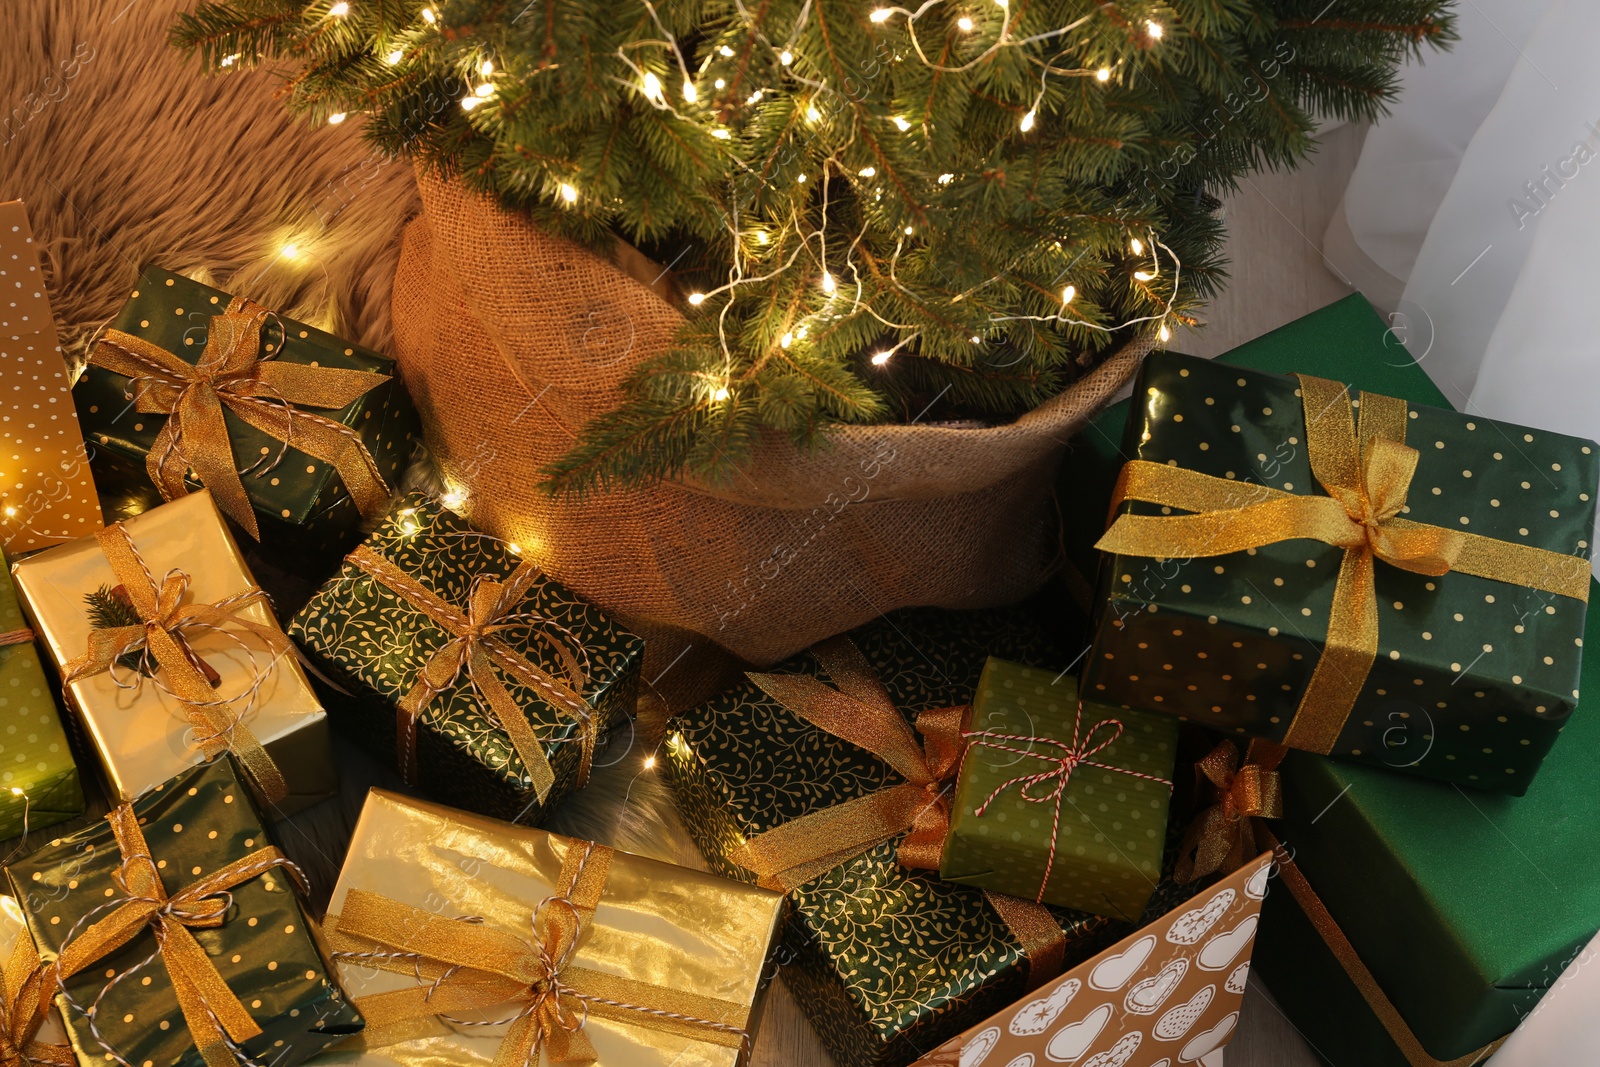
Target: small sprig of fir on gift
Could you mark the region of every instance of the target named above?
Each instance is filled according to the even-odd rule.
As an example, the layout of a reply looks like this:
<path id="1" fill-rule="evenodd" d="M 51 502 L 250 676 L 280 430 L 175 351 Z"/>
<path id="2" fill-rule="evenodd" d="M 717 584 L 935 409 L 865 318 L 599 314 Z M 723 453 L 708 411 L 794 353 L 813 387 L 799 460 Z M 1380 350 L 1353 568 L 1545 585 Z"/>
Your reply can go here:
<path id="1" fill-rule="evenodd" d="M 123 585 L 103 586 L 85 595 L 88 618 L 93 629 L 114 629 L 126 627 L 142 627 L 143 621 Z M 147 649 L 142 648 L 118 655 L 117 662 L 126 668 L 137 672 L 146 677 L 152 677 L 159 666 Z M 194 653 L 180 634 L 172 634 L 188 659 L 203 675 L 211 687 L 215 688 L 220 685 L 221 677 L 215 669 Z"/>

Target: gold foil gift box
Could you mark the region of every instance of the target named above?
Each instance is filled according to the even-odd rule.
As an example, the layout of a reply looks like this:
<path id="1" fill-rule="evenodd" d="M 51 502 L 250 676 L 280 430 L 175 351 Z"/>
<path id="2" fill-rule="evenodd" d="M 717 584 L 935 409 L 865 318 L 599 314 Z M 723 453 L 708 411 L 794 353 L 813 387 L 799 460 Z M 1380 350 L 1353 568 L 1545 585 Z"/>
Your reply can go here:
<path id="1" fill-rule="evenodd" d="M 342 986 L 366 1019 L 363 1065 L 513 1064 L 579 1061 L 603 1067 L 728 1067 L 745 1062 L 783 912 L 781 894 L 593 844 L 372 790 L 360 818 L 324 924 Z"/>
<path id="2" fill-rule="evenodd" d="M 63 677 L 67 693 L 99 755 L 117 799 L 130 799 L 223 751 L 233 751 L 269 818 L 281 818 L 332 794 L 337 787 L 324 714 L 294 654 L 208 493 L 198 492 L 13 564 L 13 578 L 27 614 Z"/>

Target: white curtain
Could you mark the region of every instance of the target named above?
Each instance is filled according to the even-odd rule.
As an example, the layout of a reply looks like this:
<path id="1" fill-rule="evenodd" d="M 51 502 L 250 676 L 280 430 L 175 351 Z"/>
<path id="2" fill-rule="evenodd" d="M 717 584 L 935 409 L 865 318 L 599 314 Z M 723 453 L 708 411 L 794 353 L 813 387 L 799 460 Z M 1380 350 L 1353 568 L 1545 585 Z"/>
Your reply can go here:
<path id="1" fill-rule="evenodd" d="M 1390 316 L 1397 336 L 1459 409 L 1593 439 L 1600 434 L 1600 148 L 1600 63 L 1593 46 L 1600 37 L 1600 0 L 1461 0 L 1458 11 L 1461 39 L 1452 51 L 1408 68 L 1394 114 L 1370 131 L 1341 208 L 1326 234 L 1328 258 Z"/>

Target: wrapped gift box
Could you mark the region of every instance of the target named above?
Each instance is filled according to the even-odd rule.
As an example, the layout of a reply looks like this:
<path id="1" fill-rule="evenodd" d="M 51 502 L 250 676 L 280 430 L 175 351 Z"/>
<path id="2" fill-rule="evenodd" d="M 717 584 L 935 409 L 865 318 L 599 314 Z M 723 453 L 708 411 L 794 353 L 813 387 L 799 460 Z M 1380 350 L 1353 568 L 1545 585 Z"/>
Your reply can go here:
<path id="1" fill-rule="evenodd" d="M 0 417 L 4 443 L 0 450 L 0 543 L 7 554 L 18 555 L 95 532 L 102 524 L 102 515 L 70 390 L 70 383 L 26 210 L 21 201 L 0 202 L 0 286 L 10 297 L 0 309 L 0 399 L 8 413 Z"/>
<path id="2" fill-rule="evenodd" d="M 326 564 L 327 570 L 359 538 L 363 507 L 380 510 L 411 455 L 419 430 L 418 418 L 389 358 L 293 320 L 255 308 L 264 315 L 258 334 L 244 331 L 238 344 L 258 348 L 235 358 L 238 363 L 258 354 L 262 363 L 369 374 L 367 391 L 346 398 L 347 384 L 315 379 L 294 389 L 273 378 L 261 390 L 234 383 L 234 391 L 251 400 L 226 399 L 220 408 L 227 441 L 208 440 L 201 425 L 183 426 L 186 455 L 209 449 L 216 465 L 239 471 L 249 515 L 235 513 L 222 486 L 212 486 L 225 512 L 248 532 L 256 524 L 263 549 L 303 573 Z M 214 335 L 225 336 L 214 317 L 228 311 L 234 298 L 220 289 L 147 265 L 129 299 L 98 344 L 73 392 L 86 436 L 95 451 L 93 465 L 97 483 L 119 518 L 145 511 L 163 500 L 146 464 L 153 448 L 165 452 L 162 434 L 170 416 L 143 408 L 172 399 L 184 385 L 181 375 L 152 367 L 150 356 L 134 364 L 126 352 L 147 343 L 192 366 L 203 358 Z M 380 485 L 374 499 L 355 498 L 333 463 L 290 446 L 258 426 L 282 414 L 284 400 L 294 404 L 304 433 L 314 421 L 342 426 L 345 460 L 355 467 L 368 467 Z M 331 408 L 296 399 L 332 389 L 340 403 Z M 172 476 L 190 489 L 200 488 L 201 478 L 178 463 Z M 324 427 L 323 436 L 340 441 L 340 430 Z M 119 373 L 106 364 L 143 372 L 138 376 Z"/>
<path id="3" fill-rule="evenodd" d="M 1266 853 L 1036 992 L 1033 997 L 1004 1009 L 916 1062 L 915 1067 L 975 1067 L 980 1064 L 1027 1065 L 1054 1062 L 1080 1062 L 1098 1067 L 1198 1063 L 1205 1067 L 1222 1067 L 1222 1050 L 1237 1029 L 1262 903 L 1270 887 L 1271 855 Z"/>
<path id="4" fill-rule="evenodd" d="M 845 1067 L 888 1067 L 904 1063 L 1013 1000 L 1054 973 L 1055 966 L 1088 958 L 1127 929 L 1109 918 L 1051 909 L 939 880 L 931 870 L 908 870 L 899 863 L 903 832 L 799 882 L 788 892 L 792 907 L 784 939 L 793 959 L 781 974 L 837 1062 Z M 669 722 L 666 749 L 681 815 L 715 871 L 754 881 L 757 875 L 734 861 L 751 839 L 839 805 L 909 784 L 879 757 L 797 716 L 754 679 Z M 1039 666 L 1060 658 L 1033 623 L 1018 612 L 913 610 L 893 613 L 848 635 L 905 722 L 919 722 L 971 701 L 988 654 Z M 774 673 L 823 680 L 829 678 L 814 651 L 781 664 Z M 1021 904 L 1026 918 L 1009 921 Z M 1156 899 L 1170 900 L 1170 885 Z"/>
<path id="5" fill-rule="evenodd" d="M 110 816 L 51 844 L 7 869 L 13 893 L 21 903 L 29 929 L 44 960 L 67 960 L 74 966 L 55 999 L 82 1067 L 104 1063 L 113 1052 L 125 1062 L 199 1065 L 195 1040 L 172 982 L 193 963 L 172 942 L 198 943 L 206 967 L 213 968 L 260 1033 L 238 1042 L 246 1056 L 287 1067 L 309 1058 L 326 1045 L 361 1030 L 361 1019 L 333 980 L 297 892 L 298 871 L 278 863 L 262 863 L 242 882 L 229 869 L 272 845 L 260 818 L 229 757 L 188 770 L 133 803 L 128 819 L 135 820 L 149 853 L 144 864 L 129 857 Z M 183 927 L 158 945 L 154 924 L 170 913 L 153 910 L 124 944 L 98 955 L 95 924 L 140 909 L 151 895 L 139 881 L 153 872 L 168 897 L 183 901 L 186 888 L 213 876 L 225 882 L 220 924 L 200 922 L 205 904 L 190 900 L 165 920 Z M 196 1014 L 228 1018 L 230 1005 L 208 998 Z"/>
<path id="6" fill-rule="evenodd" d="M 945 880 L 1132 922 L 1143 914 L 1161 874 L 1179 724 L 1173 718 L 1079 702 L 1076 681 L 1063 675 L 990 657 L 984 667 L 973 701 L 969 741 L 958 778 L 940 872 Z"/>
<path id="7" fill-rule="evenodd" d="M 413 494 L 399 500 L 393 512 L 293 619 L 288 630 L 324 672 L 348 691 L 321 690 L 337 725 L 387 763 L 414 764 L 413 782 L 431 795 L 460 807 L 514 821 L 532 821 L 580 781 L 585 717 L 594 738 L 632 714 L 644 642 L 522 560 L 515 547 L 476 530 L 428 496 Z M 474 668 L 458 634 L 488 582 L 502 583 L 495 624 L 499 648 L 485 647 L 489 659 Z M 412 723 L 397 710 L 417 688 L 425 670 L 440 670 L 445 673 L 430 676 L 432 688 Z M 551 768 L 543 786 L 522 754 L 524 748 Z M 492 703 L 497 685 L 509 702 L 503 719 Z M 508 732 L 508 723 L 525 734 L 519 746 Z"/>
<path id="8" fill-rule="evenodd" d="M 1400 519 L 1484 538 L 1467 546 L 1456 569 L 1434 577 L 1375 560 L 1376 657 L 1348 708 L 1339 698 L 1301 702 L 1324 651 L 1337 586 L 1341 578 L 1345 549 L 1303 536 L 1218 555 L 1234 534 L 1217 532 L 1157 556 L 1113 555 L 1101 571 L 1099 618 L 1084 678 L 1085 694 L 1108 703 L 1163 711 L 1213 726 L 1424 775 L 1514 794 L 1524 791 L 1574 706 L 1581 659 L 1583 601 L 1559 588 L 1584 589 L 1598 458 L 1592 443 L 1406 402 L 1395 420 L 1419 457 Z M 1298 380 L 1170 354 L 1156 354 L 1143 367 L 1123 450 L 1159 473 L 1168 466 L 1208 475 L 1231 496 L 1217 508 L 1323 495 L 1312 472 Z M 1543 552 L 1530 560 L 1516 555 L 1505 568 L 1529 574 L 1528 586 L 1467 573 L 1469 555 L 1499 564 L 1503 543 Z M 1128 500 L 1113 515 L 1161 516 L 1182 510 Z M 1361 671 L 1341 661 L 1322 673 L 1319 694 Z M 1313 353 L 1302 351 L 1302 371 L 1320 371 Z M 1245 535 L 1268 522 L 1239 519 Z M 1360 606 L 1344 613 L 1359 629 Z M 1177 501 L 1164 486 L 1153 494 Z"/>
<path id="9" fill-rule="evenodd" d="M 489 992 L 466 1004 L 463 986 L 491 981 L 471 968 L 494 953 L 472 953 L 466 970 L 440 980 L 432 996 L 453 1020 L 468 1020 L 469 1026 L 438 1021 L 425 995 L 443 963 L 409 959 L 389 968 L 375 965 L 364 951 L 422 951 L 428 923 L 470 917 L 494 944 L 502 937 L 525 952 L 531 929 L 561 914 L 584 914 L 559 979 L 568 987 L 591 994 L 617 981 L 608 998 L 643 1010 L 612 1011 L 591 1000 L 581 1031 L 597 1053 L 596 1067 L 656 1064 L 680 1067 L 736 1067 L 747 1035 L 755 1029 L 782 922 L 783 898 L 777 893 L 654 860 L 374 790 L 368 796 L 332 899 L 325 927 L 340 951 L 339 980 L 358 1006 L 415 992 L 422 1016 L 387 1020 L 375 1008 L 364 1043 L 364 1065 L 512 1062 L 503 1046 L 519 1037 L 509 1026 L 473 1026 L 470 1022 L 514 1019 L 528 1007 L 524 1000 Z M 366 924 L 388 940 L 380 944 L 358 934 L 357 908 L 375 906 L 423 916 L 416 924 Z M 716 1004 L 733 1020 L 721 1031 L 649 1016 L 655 1010 L 706 1020 Z M 585 1013 L 574 999 L 571 1021 Z M 413 929 L 425 935 L 416 944 L 407 939 Z"/>
<path id="10" fill-rule="evenodd" d="M 182 632 L 189 649 L 218 675 L 214 691 L 257 739 L 284 778 L 288 793 L 269 814 L 278 819 L 331 795 L 338 788 L 324 713 L 297 660 L 245 628 L 192 626 Z M 125 658 L 111 669 L 68 682 L 66 692 L 101 759 L 115 796 L 127 800 L 206 758 L 189 717 L 161 671 L 148 678 Z M 122 523 L 153 581 L 181 574 L 189 580 L 182 604 L 218 604 L 249 593 L 255 586 L 238 548 L 207 492 L 202 490 Z M 13 578 L 27 614 L 58 669 L 86 654 L 94 627 L 87 595 L 120 584 L 96 537 L 89 537 L 51 548 L 13 564 Z M 236 618 L 276 631 L 277 623 L 263 600 L 240 605 Z"/>

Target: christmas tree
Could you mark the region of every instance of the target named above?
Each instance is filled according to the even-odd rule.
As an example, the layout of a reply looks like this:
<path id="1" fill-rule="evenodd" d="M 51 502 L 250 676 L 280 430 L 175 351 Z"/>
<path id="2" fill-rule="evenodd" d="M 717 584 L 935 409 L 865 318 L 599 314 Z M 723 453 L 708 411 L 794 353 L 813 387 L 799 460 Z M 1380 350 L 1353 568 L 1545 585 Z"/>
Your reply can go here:
<path id="1" fill-rule="evenodd" d="M 1373 121 L 1383 113 L 1402 61 L 1453 37 L 1449 0 L 928 0 L 911 9 L 840 0 L 513 0 L 318 0 L 206 0 L 179 21 L 173 39 L 217 70 L 286 66 L 288 104 L 319 122 L 360 114 L 374 143 L 495 195 L 552 231 L 604 249 L 620 236 L 672 269 L 688 320 L 674 350 L 636 369 L 624 405 L 587 428 L 573 451 L 548 472 L 555 491 L 639 483 L 683 473 L 725 479 L 765 429 L 782 431 L 808 446 L 840 422 L 1010 418 L 1058 392 L 1111 349 L 1144 332 L 1166 341 L 1223 280 L 1216 196 L 1253 168 L 1293 166 L 1313 148 L 1313 116 Z"/>

